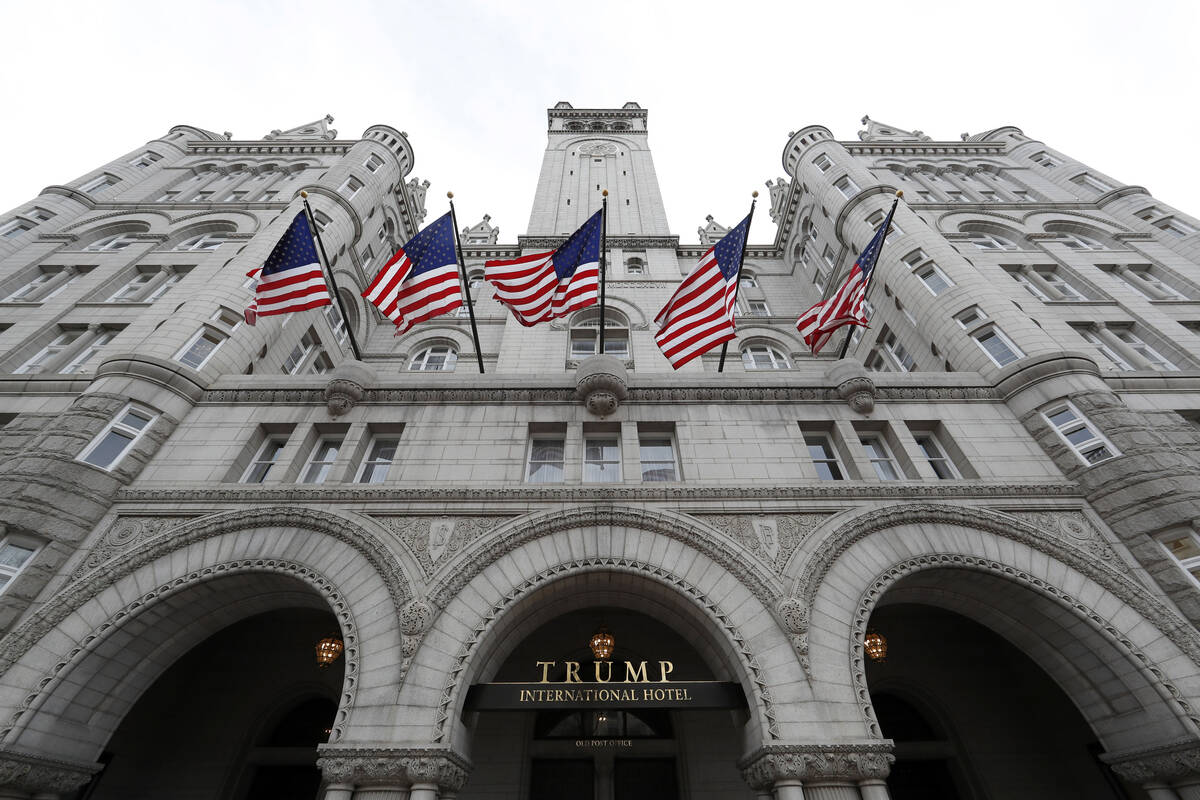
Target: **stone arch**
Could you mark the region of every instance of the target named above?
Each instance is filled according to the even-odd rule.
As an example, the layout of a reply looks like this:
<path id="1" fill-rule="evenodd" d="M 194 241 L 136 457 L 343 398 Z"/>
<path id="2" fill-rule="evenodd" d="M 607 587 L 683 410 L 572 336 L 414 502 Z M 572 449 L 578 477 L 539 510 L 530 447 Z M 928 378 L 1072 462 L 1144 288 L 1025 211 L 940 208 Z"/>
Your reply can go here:
<path id="1" fill-rule="evenodd" d="M 1124 565 L 1098 534 L 1088 535 L 1090 552 L 1046 526 L 1038 527 L 1010 515 L 984 509 L 914 504 L 870 511 L 805 544 L 806 559 L 796 565 L 795 605 L 788 620 L 803 658 L 819 665 L 812 677 L 817 684 L 842 676 L 820 674 L 838 662 L 847 666 L 854 694 L 840 699 L 853 704 L 868 736 L 880 736 L 866 687 L 862 640 L 870 616 L 883 597 L 940 606 L 978 621 L 1021 648 L 1066 692 L 1111 751 L 1144 742 L 1148 731 L 1172 741 L 1200 734 L 1200 718 L 1191 707 L 1196 683 L 1200 661 L 1200 635 L 1123 571 Z M 1075 661 L 1061 655 L 1074 649 L 1087 655 Z"/>
<path id="2" fill-rule="evenodd" d="M 0 709 L 12 710 L 0 735 L 4 745 L 72 761 L 90 761 L 135 701 L 174 660 L 216 631 L 243 618 L 275 608 L 306 607 L 327 609 L 337 617 L 345 643 L 346 673 L 331 742 L 345 734 L 360 688 L 377 694 L 404 679 L 404 670 L 362 670 L 363 657 L 377 660 L 400 647 L 399 618 L 411 593 L 397 563 L 374 538 L 347 519 L 308 509 L 267 509 L 218 514 L 160 529 L 141 540 L 121 528 L 113 542 L 107 534 L 92 555 L 113 548 L 94 562 L 85 564 L 69 586 L 0 642 L 0 665 L 6 677 L 0 692 Z M 96 679 L 110 681 L 116 687 L 91 719 L 95 703 L 78 697 Z M 379 603 L 380 597 L 390 597 L 395 614 L 361 614 Z M 130 651 L 141 654 L 132 667 L 117 657 Z M 88 719 L 84 734 L 79 732 L 80 719 Z M 135 542 L 132 548 L 122 547 L 122 540 Z"/>

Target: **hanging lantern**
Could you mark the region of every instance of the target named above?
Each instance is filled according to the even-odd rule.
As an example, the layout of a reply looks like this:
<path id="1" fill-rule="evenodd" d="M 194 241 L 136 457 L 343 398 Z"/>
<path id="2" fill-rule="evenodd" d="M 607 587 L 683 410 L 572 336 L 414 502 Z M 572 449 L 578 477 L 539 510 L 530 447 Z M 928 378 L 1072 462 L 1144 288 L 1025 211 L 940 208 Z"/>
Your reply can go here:
<path id="1" fill-rule="evenodd" d="M 612 654 L 615 647 L 615 639 L 605 626 L 601 625 L 598 631 L 593 634 L 589 642 L 589 646 L 596 660 L 607 660 Z"/>
<path id="2" fill-rule="evenodd" d="M 873 661 L 880 662 L 885 662 L 887 654 L 887 640 L 883 635 L 874 630 L 869 630 L 864 638 L 864 647 L 867 657 Z"/>
<path id="3" fill-rule="evenodd" d="M 334 636 L 330 636 L 321 639 L 316 645 L 316 655 L 318 667 L 323 668 L 328 666 L 335 662 L 341 655 L 344 649 L 343 641 L 338 637 Z"/>

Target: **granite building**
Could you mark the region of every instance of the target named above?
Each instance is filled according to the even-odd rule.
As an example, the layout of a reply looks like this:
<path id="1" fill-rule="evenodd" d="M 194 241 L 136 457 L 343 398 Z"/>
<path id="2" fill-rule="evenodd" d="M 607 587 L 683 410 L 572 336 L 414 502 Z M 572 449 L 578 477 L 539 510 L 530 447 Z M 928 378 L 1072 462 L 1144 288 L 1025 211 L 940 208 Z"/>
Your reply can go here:
<path id="1" fill-rule="evenodd" d="M 655 314 L 699 257 L 728 229 L 710 216 L 691 245 L 670 231 L 648 143 L 645 108 L 576 108 L 562 101 L 548 111 L 547 147 L 526 232 L 503 241 L 491 218 L 459 221 L 482 353 L 477 353 L 465 312 L 428 321 L 401 337 L 358 294 L 392 252 L 444 206 L 414 169 L 409 136 L 385 124 L 341 140 L 328 118 L 249 141 L 184 125 L 0 216 L 0 798 L 323 798 L 337 800 L 734 798 L 836 800 L 927 798 L 1200 798 L 1200 221 L 1009 126 L 947 141 L 866 119 L 855 142 L 814 125 L 790 134 L 758 210 L 775 222 L 775 240 L 749 244 L 739 292 L 739 335 L 721 372 L 718 349 L 674 373 L 653 343 Z M 597 209 L 609 191 L 605 319 L 594 308 L 527 330 L 490 297 L 482 263 L 553 247 Z M 250 280 L 299 207 L 307 191 L 344 304 L 244 325 Z M 873 282 L 870 326 L 813 358 L 793 328 L 797 315 L 836 287 L 900 191 L 904 191 Z M 740 199 L 718 215 L 730 225 L 744 210 Z"/>

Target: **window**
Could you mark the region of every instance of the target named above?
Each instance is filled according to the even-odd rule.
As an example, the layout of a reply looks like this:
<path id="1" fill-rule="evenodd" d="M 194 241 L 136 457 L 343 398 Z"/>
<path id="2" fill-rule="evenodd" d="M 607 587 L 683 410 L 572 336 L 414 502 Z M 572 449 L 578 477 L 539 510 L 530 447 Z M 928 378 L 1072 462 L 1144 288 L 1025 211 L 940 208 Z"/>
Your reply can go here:
<path id="1" fill-rule="evenodd" d="M 1026 273 L 1026 268 L 1021 266 L 1009 267 L 1005 266 L 1005 271 L 1030 294 L 1043 301 L 1050 301 L 1051 297 L 1037 284 L 1032 281 Z"/>
<path id="2" fill-rule="evenodd" d="M 843 176 L 833 183 L 834 185 L 845 197 L 849 198 L 859 191 L 859 187 L 847 176 Z"/>
<path id="3" fill-rule="evenodd" d="M 744 300 L 745 313 L 747 316 L 762 317 L 770 317 L 770 310 L 765 300 Z"/>
<path id="4" fill-rule="evenodd" d="M 336 302 L 324 307 L 324 314 L 331 330 L 339 343 L 345 344 L 348 338 L 348 333 L 346 323 Z"/>
<path id="5" fill-rule="evenodd" d="M 962 202 L 964 198 L 964 193 L 961 191 L 953 190 L 949 190 L 946 192 L 948 199 L 952 202 Z"/>
<path id="6" fill-rule="evenodd" d="M 1200 537 L 1194 529 L 1185 528 L 1158 535 L 1156 539 L 1169 555 L 1191 578 L 1194 583 L 1200 584 Z"/>
<path id="7" fill-rule="evenodd" d="M 305 468 L 302 479 L 302 483 L 323 483 L 327 478 L 337 458 L 343 442 L 342 438 L 322 438 L 314 445 Z"/>
<path id="8" fill-rule="evenodd" d="M 896 464 L 881 434 L 874 433 L 860 435 L 860 442 L 878 477 L 882 480 L 899 480 L 901 476 L 897 468 Z"/>
<path id="9" fill-rule="evenodd" d="M 760 287 L 755 274 L 743 271 L 739 277 L 739 288 L 743 290 L 746 289 L 756 289 Z"/>
<path id="10" fill-rule="evenodd" d="M 106 252 L 123 250 L 138 241 L 132 234 L 116 234 L 99 239 L 82 248 L 86 251 L 95 252 Z"/>
<path id="11" fill-rule="evenodd" d="M 621 466 L 619 441 L 616 435 L 610 436 L 586 436 L 584 440 L 584 471 L 583 478 L 584 482 L 619 482 L 621 478 Z"/>
<path id="12" fill-rule="evenodd" d="M 319 231 L 324 232 L 325 228 L 332 222 L 332 218 L 326 214 L 318 210 L 313 210 L 313 217 Z"/>
<path id="13" fill-rule="evenodd" d="M 1133 371 L 1134 367 L 1123 357 L 1095 330 L 1089 327 L 1075 328 L 1082 338 L 1091 345 L 1113 366 L 1122 371 Z"/>
<path id="14" fill-rule="evenodd" d="M 1175 218 L 1164 218 L 1153 223 L 1155 227 L 1181 237 L 1187 236 L 1196 233 L 1196 228 Z"/>
<path id="15" fill-rule="evenodd" d="M 3 300 L 3 302 L 21 302 L 28 303 L 44 301 L 59 293 L 75 280 L 79 276 L 73 267 L 64 268 L 46 268 L 29 281 Z"/>
<path id="16" fill-rule="evenodd" d="M 1058 233 L 1058 240 L 1068 248 L 1082 250 L 1101 250 L 1106 249 L 1105 245 L 1093 238 L 1079 234 L 1065 233 Z"/>
<path id="17" fill-rule="evenodd" d="M 362 483 L 374 484 L 383 483 L 391 466 L 395 459 L 398 446 L 398 438 L 386 436 L 375 436 L 370 441 L 356 481 Z"/>
<path id="18" fill-rule="evenodd" d="M 363 182 L 352 176 L 342 184 L 338 191 L 349 199 L 354 197 L 363 187 Z"/>
<path id="19" fill-rule="evenodd" d="M 844 480 L 844 473 L 839 460 L 827 434 L 819 433 L 805 433 L 804 437 L 805 443 L 818 475 L 823 480 Z"/>
<path id="20" fill-rule="evenodd" d="M 364 250 L 361 257 L 362 264 L 362 268 L 366 273 L 370 268 L 375 256 L 371 247 L 368 245 Z"/>
<path id="21" fill-rule="evenodd" d="M 1045 151 L 1040 151 L 1031 155 L 1030 159 L 1041 166 L 1047 168 L 1054 168 L 1059 166 L 1059 162 L 1054 159 Z"/>
<path id="22" fill-rule="evenodd" d="M 1071 284 L 1067 282 L 1057 268 L 1053 266 L 1035 267 L 1034 270 L 1037 274 L 1053 291 L 1059 295 L 1061 300 L 1074 301 L 1084 301 L 1089 299 Z"/>
<path id="23" fill-rule="evenodd" d="M 176 202 L 179 198 L 180 191 L 175 190 L 170 190 L 164 192 L 156 198 L 155 202 L 164 203 Z"/>
<path id="24" fill-rule="evenodd" d="M 997 366 L 1005 366 L 1025 356 L 999 329 L 994 326 L 974 332 L 972 336 L 980 347 Z"/>
<path id="25" fill-rule="evenodd" d="M 281 437 L 269 436 L 258 450 L 248 467 L 241 480 L 242 483 L 263 483 L 274 465 L 278 462 L 279 457 L 286 445 L 286 439 Z"/>
<path id="26" fill-rule="evenodd" d="M 1091 465 L 1114 457 L 1120 453 L 1101 435 L 1093 429 L 1088 421 L 1071 403 L 1066 402 L 1054 406 L 1042 412 L 1043 416 L 1054 429 L 1059 436 L 1085 464 Z"/>
<path id="27" fill-rule="evenodd" d="M 223 202 L 242 202 L 246 201 L 249 193 L 248 191 L 237 190 L 229 193 L 223 198 Z"/>
<path id="28" fill-rule="evenodd" d="M 323 351 L 318 353 L 311 366 L 309 372 L 313 374 L 325 374 L 333 370 L 334 366 L 328 355 Z"/>
<path id="29" fill-rule="evenodd" d="M 1149 265 L 1135 265 L 1122 270 L 1117 270 L 1118 275 L 1128 284 L 1142 295 L 1152 300 L 1186 300 L 1191 299 L 1173 286 L 1163 281 Z"/>
<path id="30" fill-rule="evenodd" d="M 125 303 L 136 302 L 146 288 L 155 278 L 156 274 L 152 272 L 140 272 L 127 282 L 119 289 L 106 299 L 107 303 Z"/>
<path id="31" fill-rule="evenodd" d="M 885 326 L 881 332 L 880 339 L 885 351 L 891 356 L 894 365 L 899 371 L 910 372 L 917 369 L 915 361 L 895 334 Z"/>
<path id="32" fill-rule="evenodd" d="M 625 260 L 626 273 L 630 275 L 641 275 L 645 273 L 645 262 L 643 259 L 636 257 L 632 257 Z"/>
<path id="33" fill-rule="evenodd" d="M 176 354 L 174 358 L 181 363 L 194 369 L 201 369 L 228 337 L 225 333 L 214 329 L 206 325 L 199 330 Z"/>
<path id="34" fill-rule="evenodd" d="M 935 296 L 955 285 L 938 266 L 931 261 L 929 264 L 914 271 L 914 273 L 924 284 L 929 291 Z"/>
<path id="35" fill-rule="evenodd" d="M 211 202 L 215 192 L 210 190 L 206 190 L 204 191 L 198 191 L 190 200 L 190 202 Z"/>
<path id="36" fill-rule="evenodd" d="M 80 187 L 80 191 L 85 192 L 97 192 L 115 185 L 120 179 L 107 174 L 102 174 Z"/>
<path id="37" fill-rule="evenodd" d="M 774 347 L 764 343 L 752 343 L 744 346 L 741 351 L 742 360 L 745 370 L 771 370 L 790 369 L 791 365 L 787 357 Z"/>
<path id="38" fill-rule="evenodd" d="M 959 476 L 950 458 L 946 455 L 946 451 L 936 437 L 931 433 L 914 432 L 914 441 L 929 465 L 939 479 L 946 480 L 955 479 Z"/>
<path id="39" fill-rule="evenodd" d="M 102 330 L 89 339 L 85 346 L 63 367 L 58 371 L 67 374 L 71 374 L 90 370 L 92 361 L 96 358 L 105 345 L 111 342 L 116 335 L 114 331 Z"/>
<path id="40" fill-rule="evenodd" d="M 414 355 L 409 365 L 409 371 L 440 371 L 453 372 L 457 361 L 457 350 L 453 345 L 445 344 L 439 344 L 425 348 Z"/>
<path id="41" fill-rule="evenodd" d="M 819 154 L 812 162 L 822 173 L 826 172 L 832 167 L 832 161 L 826 154 Z"/>
<path id="42" fill-rule="evenodd" d="M 294 375 L 298 374 L 306 364 L 309 357 L 317 348 L 319 341 L 317 335 L 313 329 L 309 328 L 302 336 L 299 342 L 295 345 L 282 365 L 283 372 Z"/>
<path id="43" fill-rule="evenodd" d="M 873 229 L 877 229 L 882 223 L 886 216 L 885 210 L 877 210 L 867 217 L 866 221 Z M 893 219 L 888 235 L 894 234 L 898 236 L 903 234 L 903 232 Z"/>
<path id="44" fill-rule="evenodd" d="M 1116 337 L 1147 362 L 1151 368 L 1161 371 L 1178 371 L 1179 367 L 1169 360 L 1127 328 L 1109 327 Z"/>
<path id="45" fill-rule="evenodd" d="M 25 212 L 27 216 L 38 222 L 43 222 L 52 219 L 56 214 L 39 207 L 35 207 Z"/>
<path id="46" fill-rule="evenodd" d="M 0 227 L 0 237 L 7 238 L 12 238 L 31 230 L 35 227 L 34 223 L 24 219 L 17 218 Z"/>
<path id="47" fill-rule="evenodd" d="M 588 310 L 577 315 L 572 322 L 570 334 L 570 359 L 579 359 L 598 354 L 599 349 L 600 316 L 598 311 Z M 630 350 L 628 324 L 623 315 L 608 308 L 605 315 L 605 329 L 604 354 L 624 360 L 629 358 Z"/>
<path id="48" fill-rule="evenodd" d="M 639 435 L 639 446 L 642 482 L 673 481 L 679 480 L 672 437 L 667 433 L 646 432 Z"/>
<path id="49" fill-rule="evenodd" d="M 565 440 L 562 436 L 554 437 L 545 437 L 539 436 L 531 439 L 526 477 L 526 481 L 530 483 L 562 483 L 564 476 L 564 464 Z"/>
<path id="50" fill-rule="evenodd" d="M 173 249 L 177 251 L 210 251 L 218 249 L 221 245 L 228 241 L 228 236 L 221 234 L 208 233 L 192 237 L 176 245 Z"/>
<path id="51" fill-rule="evenodd" d="M 93 440 L 78 456 L 78 460 L 108 470 L 116 465 L 145 433 L 157 416 L 153 411 L 131 403 L 126 406 Z"/>
<path id="52" fill-rule="evenodd" d="M 1086 172 L 1071 178 L 1071 182 L 1075 184 L 1092 190 L 1098 192 L 1104 192 L 1109 191 L 1113 188 L 1105 182 Z"/>
<path id="53" fill-rule="evenodd" d="M 165 278 L 148 296 L 144 298 L 144 302 L 153 302 L 157 300 L 161 297 L 175 285 L 181 281 L 183 277 L 183 273 L 175 271 L 175 269 L 191 269 L 190 268 L 164 268 L 170 270 Z"/>
<path id="54" fill-rule="evenodd" d="M 14 374 L 37 374 L 47 371 L 57 357 L 61 354 L 78 338 L 83 335 L 83 331 L 74 330 L 62 332 L 36 354 L 14 370 Z"/>
<path id="55" fill-rule="evenodd" d="M 995 234 L 980 232 L 972 232 L 968 239 L 976 248 L 983 250 L 1018 250 L 1019 248 L 1017 244 L 1005 237 Z"/>
<path id="56" fill-rule="evenodd" d="M 384 161 L 378 154 L 371 154 L 364 163 L 364 166 L 369 172 L 374 173 L 380 169 L 384 165 Z"/>
<path id="57" fill-rule="evenodd" d="M 129 164 L 136 167 L 145 168 L 162 159 L 160 155 L 151 151 L 147 152 L 131 160 Z"/>
<path id="58" fill-rule="evenodd" d="M 38 549 L 34 542 L 9 536 L 0 541 L 0 593 L 6 590 L 12 581 L 30 561 Z"/>
<path id="59" fill-rule="evenodd" d="M 835 263 L 835 256 L 829 245 L 825 245 L 822 252 L 822 258 L 831 268 Z"/>

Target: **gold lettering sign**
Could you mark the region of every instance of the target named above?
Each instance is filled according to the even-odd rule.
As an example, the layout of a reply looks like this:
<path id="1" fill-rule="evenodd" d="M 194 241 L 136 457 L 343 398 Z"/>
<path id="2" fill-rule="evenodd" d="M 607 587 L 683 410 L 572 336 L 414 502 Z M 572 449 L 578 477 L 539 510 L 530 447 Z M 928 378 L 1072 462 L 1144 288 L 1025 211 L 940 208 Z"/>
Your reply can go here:
<path id="1" fill-rule="evenodd" d="M 651 679 L 647 661 L 636 662 L 624 661 L 624 679 L 618 683 L 650 683 Z M 612 683 L 613 661 L 594 661 L 594 682 L 599 683 Z M 576 661 L 565 661 L 565 678 L 559 683 L 584 683 L 580 675 L 581 663 Z M 674 662 L 667 660 L 658 660 L 657 682 L 664 683 L 670 682 L 669 676 L 674 670 Z M 551 668 L 557 665 L 557 661 L 536 661 L 536 666 L 541 670 L 539 683 L 546 684 L 556 682 L 550 680 L 549 673 Z"/>

